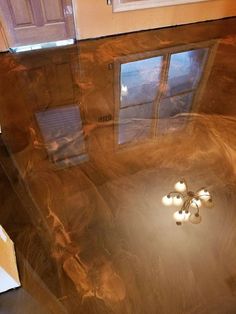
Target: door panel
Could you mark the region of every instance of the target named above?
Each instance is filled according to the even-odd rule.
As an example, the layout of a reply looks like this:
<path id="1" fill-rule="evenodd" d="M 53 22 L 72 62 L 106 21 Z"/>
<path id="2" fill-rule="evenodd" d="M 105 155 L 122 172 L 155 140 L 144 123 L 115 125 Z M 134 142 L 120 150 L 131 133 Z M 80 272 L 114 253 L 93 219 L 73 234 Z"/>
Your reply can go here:
<path id="1" fill-rule="evenodd" d="M 64 21 L 63 8 L 62 1 L 60 0 L 42 0 L 45 13 L 46 22 L 49 23 L 59 21 Z"/>
<path id="2" fill-rule="evenodd" d="M 73 16 L 72 0 L 0 0 L 0 7 L 6 25 L 10 33 L 9 43 L 11 47 L 15 47 L 23 45 L 35 44 L 40 43 L 75 38 L 75 32 Z"/>
<path id="3" fill-rule="evenodd" d="M 45 21 L 44 18 L 42 9 L 43 9 L 41 5 L 41 1 L 37 0 L 38 1 L 34 0 L 26 0 L 30 2 L 33 12 L 34 18 L 34 25 L 37 26 L 43 26 Z"/>
<path id="4" fill-rule="evenodd" d="M 33 15 L 32 8 L 30 4 L 27 0 L 9 0 L 8 3 L 9 9 L 11 16 L 13 22 L 15 27 L 20 27 L 33 24 Z"/>

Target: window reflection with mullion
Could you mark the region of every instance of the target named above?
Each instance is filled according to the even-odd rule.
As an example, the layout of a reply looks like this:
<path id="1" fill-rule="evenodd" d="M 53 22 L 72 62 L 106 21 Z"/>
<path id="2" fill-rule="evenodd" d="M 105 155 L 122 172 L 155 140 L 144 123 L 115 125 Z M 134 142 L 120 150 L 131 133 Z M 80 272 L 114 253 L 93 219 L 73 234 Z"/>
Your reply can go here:
<path id="1" fill-rule="evenodd" d="M 163 64 L 163 57 L 161 56 L 126 63 L 122 63 L 120 71 L 120 99 L 119 122 L 119 133 L 118 144 L 124 144 L 130 142 L 136 142 L 147 138 L 151 138 L 154 134 L 154 123 L 153 118 L 155 115 L 155 101 L 159 90 L 161 79 L 161 75 Z"/>
<path id="2" fill-rule="evenodd" d="M 195 96 L 202 76 L 209 50 L 209 48 L 199 48 L 197 49 L 170 54 L 170 58 L 169 67 L 167 71 L 168 75 L 165 84 L 166 88 L 160 100 L 158 112 L 158 122 L 157 133 L 164 133 L 182 129 L 186 126 L 187 119 L 177 120 L 169 119 L 179 114 L 191 112 Z"/>
<path id="3" fill-rule="evenodd" d="M 209 53 L 209 48 L 204 47 L 189 50 L 171 53 L 167 52 L 162 55 L 120 64 L 120 88 L 119 111 L 118 116 L 119 120 L 118 135 L 118 145 L 133 144 L 150 139 L 157 134 L 167 133 L 183 129 L 187 123 L 187 119 L 180 120 L 171 118 L 179 114 L 192 111 L 194 101 L 199 88 L 200 83 Z M 158 120 L 157 124 L 154 120 Z"/>

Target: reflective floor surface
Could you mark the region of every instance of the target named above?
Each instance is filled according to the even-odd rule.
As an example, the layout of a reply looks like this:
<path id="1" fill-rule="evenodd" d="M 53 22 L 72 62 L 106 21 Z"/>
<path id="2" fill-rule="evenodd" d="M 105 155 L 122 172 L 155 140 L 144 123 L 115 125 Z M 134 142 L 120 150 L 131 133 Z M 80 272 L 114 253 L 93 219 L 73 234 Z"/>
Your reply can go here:
<path id="1" fill-rule="evenodd" d="M 0 122 L 1 126 L 0 167 L 1 206 L 0 221 L 15 243 L 22 288 L 0 295 L 0 313 L 9 314 L 84 313 L 91 314 L 236 314 L 236 78 L 236 18 L 137 33 L 81 42 L 74 46 L 15 54 L 1 54 L 0 59 Z M 166 207 L 162 204 L 162 197 L 173 189 L 174 183 L 184 177 L 192 190 L 207 186 L 213 197 L 214 208 L 201 208 L 201 224 L 187 222 L 178 227 L 173 218 L 174 206 Z"/>

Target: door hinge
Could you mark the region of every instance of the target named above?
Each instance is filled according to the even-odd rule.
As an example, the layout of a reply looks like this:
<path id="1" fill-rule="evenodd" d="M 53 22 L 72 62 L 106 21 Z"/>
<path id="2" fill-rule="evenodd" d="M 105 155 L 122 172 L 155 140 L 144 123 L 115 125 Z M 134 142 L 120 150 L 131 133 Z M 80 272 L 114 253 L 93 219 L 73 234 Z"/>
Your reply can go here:
<path id="1" fill-rule="evenodd" d="M 112 5 L 112 0 L 107 0 L 107 5 Z"/>

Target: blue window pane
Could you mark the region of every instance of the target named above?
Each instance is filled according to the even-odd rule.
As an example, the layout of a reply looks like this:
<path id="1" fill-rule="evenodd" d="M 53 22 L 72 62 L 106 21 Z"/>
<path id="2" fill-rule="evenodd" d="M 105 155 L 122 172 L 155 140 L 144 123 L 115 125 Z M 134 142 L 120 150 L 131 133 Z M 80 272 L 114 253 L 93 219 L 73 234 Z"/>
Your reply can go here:
<path id="1" fill-rule="evenodd" d="M 187 91 L 191 90 L 196 88 L 201 78 L 206 59 L 208 52 L 208 48 L 203 48 L 177 53 L 171 55 L 169 70 L 168 76 L 166 96 L 170 96 Z"/>
<path id="2" fill-rule="evenodd" d="M 123 64 L 121 66 L 121 78 L 120 87 L 121 85 L 120 94 L 120 106 L 121 108 L 129 106 L 153 102 L 157 94 L 159 88 L 160 80 L 160 76 L 162 68 L 162 61 L 163 57 L 159 56 L 160 57 L 155 57 Z"/>

